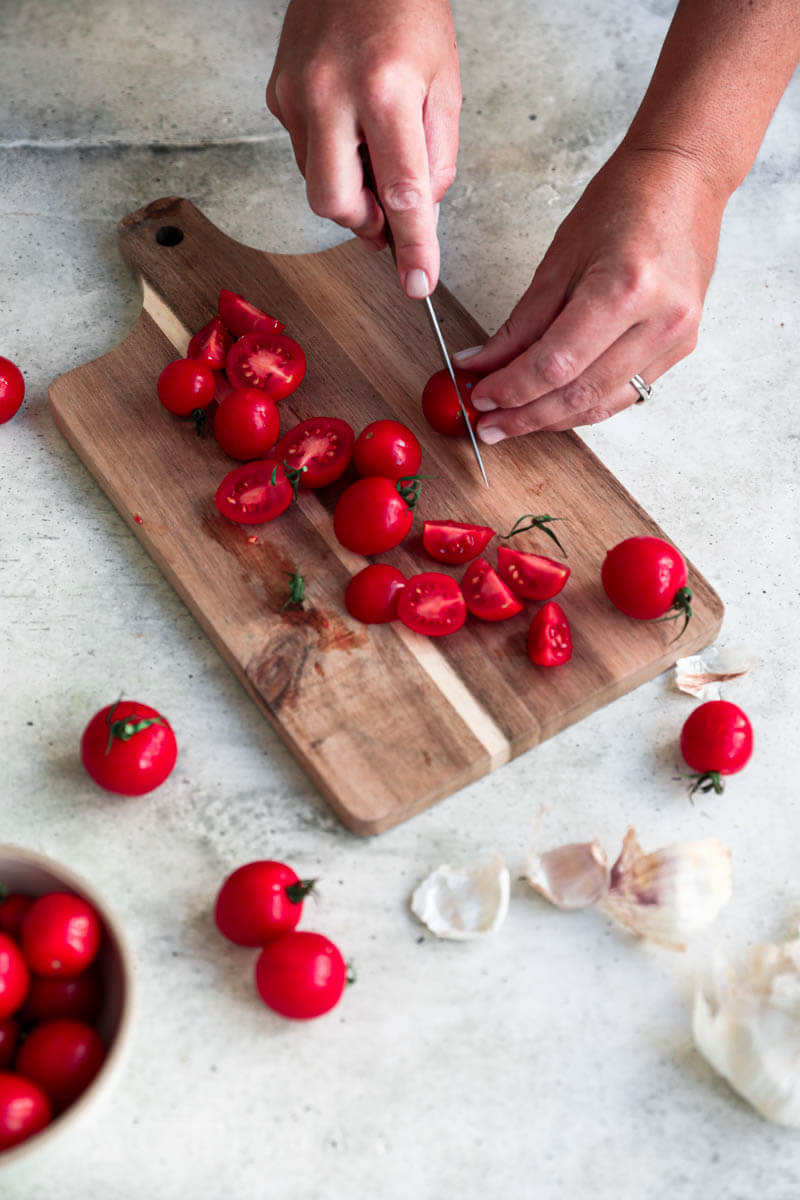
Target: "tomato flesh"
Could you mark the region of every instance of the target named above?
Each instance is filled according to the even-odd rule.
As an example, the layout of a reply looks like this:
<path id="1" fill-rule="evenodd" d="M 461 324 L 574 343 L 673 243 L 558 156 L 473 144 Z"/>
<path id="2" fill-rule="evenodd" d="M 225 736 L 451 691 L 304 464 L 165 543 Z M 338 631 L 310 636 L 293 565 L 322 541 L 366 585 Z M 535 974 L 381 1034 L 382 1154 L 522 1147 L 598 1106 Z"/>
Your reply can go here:
<path id="1" fill-rule="evenodd" d="M 362 430 L 355 442 L 353 456 L 356 469 L 363 476 L 383 476 L 397 480 L 406 477 L 416 475 L 421 464 L 422 452 L 420 444 L 414 433 L 399 421 L 388 419 L 383 419 L 371 423 Z"/>
<path id="2" fill-rule="evenodd" d="M 550 599 L 561 591 L 570 575 L 570 568 L 559 562 L 545 556 L 520 551 L 504 546 L 499 546 L 497 554 L 497 573 L 513 590 L 517 595 L 525 599 L 542 600 Z"/>
<path id="3" fill-rule="evenodd" d="M 177 416 L 188 417 L 194 413 L 206 409 L 214 398 L 216 387 L 214 372 L 208 364 L 196 359 L 185 358 L 172 361 L 162 371 L 157 382 L 157 394 L 163 406 L 170 412 Z"/>
<path id="4" fill-rule="evenodd" d="M 425 521 L 423 525 L 423 545 L 430 557 L 440 562 L 455 564 L 469 562 L 480 554 L 495 534 L 494 530 L 489 527 L 448 521 Z"/>
<path id="5" fill-rule="evenodd" d="M 345 606 L 352 617 L 366 624 L 390 622 L 396 619 L 399 593 L 406 586 L 406 579 L 400 570 L 388 564 L 379 563 L 368 565 L 352 577 L 345 591 Z"/>
<path id="6" fill-rule="evenodd" d="M 280 440 L 272 456 L 291 468 L 303 470 L 299 486 L 304 489 L 315 489 L 329 485 L 343 474 L 351 460 L 354 441 L 354 433 L 350 425 L 343 420 L 331 417 L 316 417 L 302 421 L 287 432 Z"/>
<path id="7" fill-rule="evenodd" d="M 608 551 L 601 569 L 602 584 L 609 599 L 624 614 L 637 619 L 654 620 L 666 614 L 676 603 L 676 594 L 687 584 L 687 568 L 684 560 L 676 548 L 660 538 L 645 536 L 626 539 Z"/>
<path id="8" fill-rule="evenodd" d="M 400 543 L 408 533 L 413 521 L 413 512 L 398 491 L 399 482 L 382 477 L 365 477 L 350 485 L 339 498 L 334 513 L 334 531 L 341 544 L 357 554 L 372 555 L 387 551 Z"/>
<path id="9" fill-rule="evenodd" d="M 190 340 L 187 352 L 187 358 L 203 361 L 215 371 L 221 370 L 225 365 L 228 350 L 233 342 L 233 337 L 225 327 L 219 316 L 213 318 L 195 334 Z"/>
<path id="10" fill-rule="evenodd" d="M 19 1074 L 10 1072 L 0 1072 L 0 1152 L 20 1143 L 40 1130 L 49 1123 L 52 1115 L 51 1105 L 45 1093 L 38 1085 Z"/>
<path id="11" fill-rule="evenodd" d="M 490 621 L 499 621 L 507 619 L 522 611 L 523 606 L 512 590 L 500 577 L 485 558 L 477 558 L 467 569 L 461 581 L 461 589 L 469 612 L 483 620 Z"/>
<path id="12" fill-rule="evenodd" d="M 306 370 L 306 361 L 303 349 L 295 340 L 284 334 L 270 334 L 255 332 L 240 336 L 229 350 L 226 363 L 226 373 L 231 384 L 235 387 L 260 387 L 275 401 L 281 400 L 296 390 L 304 377 Z"/>
<path id="13" fill-rule="evenodd" d="M 527 648 L 529 660 L 536 665 L 548 667 L 560 665 L 568 661 L 572 655 L 572 638 L 568 619 L 559 605 L 554 601 L 549 601 L 534 615 L 529 629 Z"/>
<path id="14" fill-rule="evenodd" d="M 468 430 L 449 372 L 444 368 L 432 375 L 426 383 L 422 396 L 422 407 L 423 413 L 429 424 L 438 432 L 446 436 L 457 437 L 468 437 Z M 476 372 L 455 368 L 455 377 L 469 422 L 474 431 L 481 414 L 474 408 L 470 398 L 471 391 L 482 376 Z"/>
<path id="15" fill-rule="evenodd" d="M 151 706 L 130 700 L 121 700 L 96 712 L 87 726 L 81 739 L 81 758 L 86 771 L 98 786 L 116 794 L 132 796 L 145 794 L 160 786 L 174 769 L 178 751 L 175 735 L 166 718 Z"/>
<path id="16" fill-rule="evenodd" d="M 215 412 L 213 425 L 215 438 L 224 452 L 233 458 L 247 461 L 263 457 L 271 450 L 278 438 L 280 429 L 280 419 L 275 402 L 260 388 L 235 388 L 222 399 Z"/>
<path id="17" fill-rule="evenodd" d="M 418 633 L 428 636 L 444 636 L 455 632 L 464 625 L 467 613 L 466 602 L 457 581 L 450 576 L 440 572 L 424 572 L 409 578 L 399 596 L 397 606 L 398 617 L 407 627 Z"/>
<path id="18" fill-rule="evenodd" d="M 265 1004 L 285 1017 L 302 1020 L 315 1018 L 331 1010 L 338 1002 L 344 990 L 347 974 L 345 962 L 339 950 L 329 939 L 318 933 L 307 931 L 291 931 L 267 943 L 257 960 L 255 974 L 258 991 Z"/>
<path id="19" fill-rule="evenodd" d="M 0 424 L 7 422 L 14 416 L 21 406 L 24 398 L 25 390 L 24 378 L 18 367 L 10 360 L 0 355 Z"/>
<path id="20" fill-rule="evenodd" d="M 258 860 L 238 868 L 226 878 L 217 896 L 214 915 L 218 929 L 229 940 L 240 946 L 262 946 L 271 939 L 291 930 L 297 925 L 303 911 L 303 898 L 310 889 L 310 882 L 303 882 L 292 868 L 283 863 L 271 860 Z"/>
<path id="21" fill-rule="evenodd" d="M 226 328 L 237 337 L 253 332 L 272 334 L 281 332 L 285 328 L 284 324 L 257 307 L 238 294 L 228 289 L 221 289 L 218 301 L 218 310 L 220 318 Z"/>
<path id="22" fill-rule="evenodd" d="M 245 464 L 228 473 L 219 486 L 215 495 L 215 504 L 219 512 L 231 521 L 243 524 L 261 524 L 274 519 L 288 508 L 294 497 L 292 485 L 287 478 L 283 465 L 275 458 Z"/>

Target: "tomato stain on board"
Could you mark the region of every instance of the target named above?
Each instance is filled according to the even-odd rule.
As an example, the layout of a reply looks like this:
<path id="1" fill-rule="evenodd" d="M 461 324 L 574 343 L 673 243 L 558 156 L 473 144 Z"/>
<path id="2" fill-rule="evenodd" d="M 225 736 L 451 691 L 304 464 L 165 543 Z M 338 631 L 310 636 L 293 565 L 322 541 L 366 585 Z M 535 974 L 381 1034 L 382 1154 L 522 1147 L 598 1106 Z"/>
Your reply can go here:
<path id="1" fill-rule="evenodd" d="M 317 634 L 316 649 L 327 652 L 337 650 L 347 652 L 361 648 L 368 643 L 368 635 L 350 628 L 335 613 L 325 614 L 315 607 L 282 611 L 283 622 L 293 627 L 307 627 Z"/>
<path id="2" fill-rule="evenodd" d="M 148 532 L 156 534 L 165 534 L 167 531 L 167 527 L 164 523 L 151 522 L 147 521 L 138 513 L 134 513 L 133 518 L 134 522 Z"/>

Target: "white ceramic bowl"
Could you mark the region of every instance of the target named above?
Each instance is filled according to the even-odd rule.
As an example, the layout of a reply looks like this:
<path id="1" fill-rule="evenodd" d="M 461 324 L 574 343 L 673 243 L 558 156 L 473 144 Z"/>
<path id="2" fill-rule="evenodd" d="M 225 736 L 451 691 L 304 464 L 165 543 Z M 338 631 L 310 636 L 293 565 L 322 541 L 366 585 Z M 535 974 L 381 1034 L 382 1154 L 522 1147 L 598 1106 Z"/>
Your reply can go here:
<path id="1" fill-rule="evenodd" d="M 132 958 L 124 936 L 118 924 L 103 901 L 86 881 L 63 865 L 41 854 L 16 846 L 0 844 L 0 881 L 8 891 L 37 896 L 53 891 L 65 891 L 79 895 L 92 905 L 100 917 L 104 928 L 104 935 L 98 961 L 103 987 L 101 1011 L 95 1025 L 107 1046 L 107 1056 L 98 1074 L 82 1095 L 38 1133 L 10 1149 L 0 1153 L 0 1169 L 19 1157 L 41 1150 L 75 1123 L 102 1095 L 122 1061 L 130 1036 L 134 990 Z"/>

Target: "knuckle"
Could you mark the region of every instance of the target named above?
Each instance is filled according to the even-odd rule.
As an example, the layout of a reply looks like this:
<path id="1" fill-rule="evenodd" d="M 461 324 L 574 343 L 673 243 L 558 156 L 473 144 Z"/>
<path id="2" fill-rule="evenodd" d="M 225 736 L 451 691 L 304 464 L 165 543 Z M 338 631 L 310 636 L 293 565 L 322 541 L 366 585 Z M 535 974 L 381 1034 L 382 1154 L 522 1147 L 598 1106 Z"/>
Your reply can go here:
<path id="1" fill-rule="evenodd" d="M 617 300 L 621 307 L 632 313 L 640 311 L 653 293 L 655 286 L 655 273 L 652 264 L 644 257 L 639 256 L 624 262 L 620 269 L 616 286 Z"/>
<path id="2" fill-rule="evenodd" d="M 565 408 L 571 413 L 585 413 L 598 406 L 602 399 L 603 391 L 599 384 L 589 376 L 583 376 L 574 380 L 565 387 L 562 394 L 562 400 Z"/>
<path id="3" fill-rule="evenodd" d="M 581 424 L 591 425 L 599 423 L 608 419 L 614 414 L 610 408 L 598 405 L 585 411 L 582 416 Z"/>
<path id="4" fill-rule="evenodd" d="M 317 58 L 312 58 L 303 66 L 301 74 L 301 83 L 302 91 L 310 107 L 326 105 L 336 92 L 338 85 L 338 73 L 335 65 L 323 59 Z"/>
<path id="5" fill-rule="evenodd" d="M 670 339 L 682 342 L 693 337 L 698 329 L 700 321 L 700 314 L 699 307 L 687 299 L 673 302 L 668 308 L 663 318 L 663 334 Z"/>
<path id="6" fill-rule="evenodd" d="M 417 180 L 410 178 L 401 178 L 390 182 L 381 186 L 380 191 L 381 201 L 385 210 L 391 213 L 403 213 L 408 212 L 421 206 L 424 196 L 423 189 Z"/>
<path id="7" fill-rule="evenodd" d="M 383 113 L 394 108 L 399 98 L 406 93 L 409 80 L 402 64 L 391 59 L 387 59 L 374 66 L 363 82 L 363 96 L 366 103 L 374 112 Z"/>
<path id="8" fill-rule="evenodd" d="M 316 215 L 343 225 L 349 225 L 353 218 L 352 213 L 342 199 L 334 193 L 311 184 L 307 188 L 307 197 L 309 206 Z"/>
<path id="9" fill-rule="evenodd" d="M 576 365 L 574 357 L 567 351 L 561 350 L 549 350 L 540 354 L 537 358 L 535 369 L 542 380 L 553 388 L 563 387 L 574 379 L 576 372 Z"/>

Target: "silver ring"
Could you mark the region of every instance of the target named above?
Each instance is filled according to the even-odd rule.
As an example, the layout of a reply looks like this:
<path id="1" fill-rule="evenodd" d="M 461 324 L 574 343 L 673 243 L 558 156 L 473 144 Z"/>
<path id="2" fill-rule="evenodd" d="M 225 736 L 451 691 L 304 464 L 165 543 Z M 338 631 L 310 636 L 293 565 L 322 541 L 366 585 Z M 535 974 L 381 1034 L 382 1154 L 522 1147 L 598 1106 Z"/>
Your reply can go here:
<path id="1" fill-rule="evenodd" d="M 638 404 L 650 399 L 652 394 L 652 386 L 648 384 L 640 375 L 635 374 L 629 382 L 632 387 L 637 391 L 639 398 L 634 402 Z"/>

